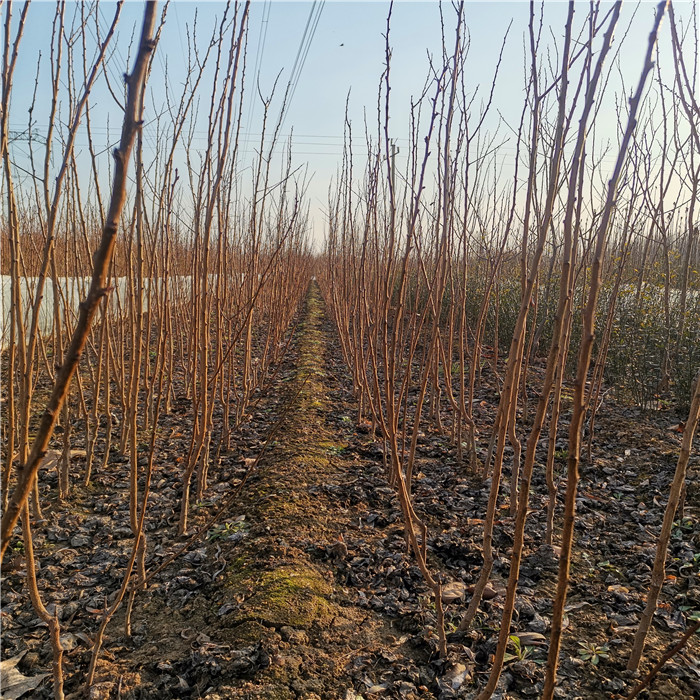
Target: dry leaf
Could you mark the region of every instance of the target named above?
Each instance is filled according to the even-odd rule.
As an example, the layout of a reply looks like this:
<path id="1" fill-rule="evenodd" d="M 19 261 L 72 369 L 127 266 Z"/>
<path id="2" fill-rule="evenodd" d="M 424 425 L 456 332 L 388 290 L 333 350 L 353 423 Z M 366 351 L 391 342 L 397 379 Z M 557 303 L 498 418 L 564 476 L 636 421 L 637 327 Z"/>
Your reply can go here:
<path id="1" fill-rule="evenodd" d="M 464 597 L 466 590 L 466 585 L 463 583 L 456 580 L 445 585 L 442 589 L 442 600 L 446 603 L 451 603 L 460 600 Z"/>
<path id="2" fill-rule="evenodd" d="M 0 684 L 2 688 L 1 700 L 14 700 L 37 688 L 45 678 L 51 674 L 45 673 L 36 675 L 32 677 L 25 676 L 18 671 L 16 667 L 26 652 L 23 652 L 18 655 L 10 659 L 3 660 L 0 664 Z"/>
<path id="3" fill-rule="evenodd" d="M 457 690 L 462 686 L 469 675 L 468 667 L 461 663 L 455 663 L 449 667 L 443 678 L 443 680 L 449 684 L 455 692 Z"/>
<path id="4" fill-rule="evenodd" d="M 517 635 L 522 646 L 542 645 L 546 645 L 547 641 L 546 637 L 540 633 L 532 632 L 522 632 Z"/>

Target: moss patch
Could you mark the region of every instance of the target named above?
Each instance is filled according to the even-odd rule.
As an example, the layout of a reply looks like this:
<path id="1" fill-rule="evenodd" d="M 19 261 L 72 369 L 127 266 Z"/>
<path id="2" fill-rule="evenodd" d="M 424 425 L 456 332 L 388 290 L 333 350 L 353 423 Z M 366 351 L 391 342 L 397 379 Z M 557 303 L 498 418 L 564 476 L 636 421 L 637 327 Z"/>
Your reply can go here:
<path id="1" fill-rule="evenodd" d="M 236 625 L 233 629 L 221 635 L 224 641 L 235 644 L 236 648 L 241 648 L 263 641 L 263 643 L 273 637 L 275 633 L 267 627 L 256 621 L 250 620 Z"/>
<path id="2" fill-rule="evenodd" d="M 246 619 L 253 619 L 275 627 L 289 626 L 297 628 L 308 629 L 314 621 L 323 624 L 327 623 L 333 613 L 334 606 L 329 600 L 332 588 L 312 566 L 290 566 L 259 574 L 255 582 L 253 595 L 245 601 L 236 617 Z"/>

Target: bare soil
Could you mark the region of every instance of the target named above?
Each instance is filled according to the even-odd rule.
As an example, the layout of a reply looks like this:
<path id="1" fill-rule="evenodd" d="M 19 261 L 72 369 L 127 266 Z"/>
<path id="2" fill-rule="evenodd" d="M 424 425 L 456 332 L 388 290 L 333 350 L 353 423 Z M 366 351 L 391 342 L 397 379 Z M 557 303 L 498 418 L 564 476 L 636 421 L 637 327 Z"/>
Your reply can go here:
<path id="1" fill-rule="evenodd" d="M 219 520 L 136 596 L 130 637 L 125 634 L 124 607 L 109 625 L 91 698 L 267 698 L 272 699 L 471 698 L 488 673 L 497 635 L 513 524 L 505 507 L 496 530 L 497 559 L 488 597 L 473 629 L 463 634 L 455 630 L 468 599 L 447 604 L 449 659 L 438 658 L 434 609 L 420 573 L 407 553 L 398 501 L 386 481 L 381 440 L 357 424 L 351 385 L 318 289 L 312 285 L 290 352 L 231 449 L 212 468 L 207 498 L 193 507 L 193 531 L 219 510 L 234 488 L 241 492 Z M 607 403 L 598 416 L 592 463 L 583 465 L 573 566 L 558 698 L 622 698 L 636 680 L 624 668 L 644 598 L 665 501 L 679 448 L 678 417 L 669 411 L 648 414 Z M 69 504 L 55 501 L 55 473 L 41 474 L 49 522 L 36 536 L 41 584 L 63 625 L 68 697 L 85 697 L 84 682 L 91 642 L 103 611 L 120 585 L 132 540 L 128 522 L 128 462 L 114 453 L 106 473 L 96 475 L 91 488 L 77 488 Z M 430 526 L 429 561 L 445 582 L 475 583 L 481 562 L 481 526 L 489 485 L 467 474 L 446 438 L 429 424 L 420 438 L 415 494 L 416 507 Z M 517 610 L 511 632 L 522 640 L 521 657 L 509 660 L 495 698 L 536 698 L 540 693 L 557 569 L 556 551 L 543 546 L 546 491 L 541 468 L 535 476 Z M 663 598 L 648 641 L 645 669 L 681 634 L 691 613 L 700 609 L 700 541 L 698 456 L 694 453 L 684 513 L 674 532 Z M 186 541 L 175 536 L 183 455 L 186 451 L 189 411 L 185 401 L 162 419 L 167 448 L 159 456 L 148 514 L 149 570 L 154 569 Z M 23 556 L 19 540 L 3 571 L 3 657 L 25 653 L 18 667 L 27 677 L 50 670 L 49 634 L 25 598 Z M 700 694 L 700 644 L 696 638 L 655 680 L 646 698 L 692 698 Z M 498 383 L 485 369 L 480 392 L 484 419 L 496 407 Z M 581 657 L 581 641 L 608 648 L 597 665 Z M 51 698 L 49 679 L 25 697 Z"/>

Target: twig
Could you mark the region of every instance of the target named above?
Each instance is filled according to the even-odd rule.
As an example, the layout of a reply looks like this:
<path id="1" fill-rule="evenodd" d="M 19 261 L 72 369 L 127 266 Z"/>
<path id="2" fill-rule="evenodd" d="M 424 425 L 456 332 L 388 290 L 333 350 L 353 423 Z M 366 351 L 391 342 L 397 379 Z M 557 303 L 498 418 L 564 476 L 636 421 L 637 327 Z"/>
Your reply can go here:
<path id="1" fill-rule="evenodd" d="M 631 700 L 639 695 L 641 691 L 648 687 L 665 663 L 681 650 L 688 642 L 692 635 L 700 629 L 700 618 L 688 629 L 678 643 L 665 653 L 653 668 L 649 672 L 645 678 L 637 685 L 627 697 L 626 700 Z"/>

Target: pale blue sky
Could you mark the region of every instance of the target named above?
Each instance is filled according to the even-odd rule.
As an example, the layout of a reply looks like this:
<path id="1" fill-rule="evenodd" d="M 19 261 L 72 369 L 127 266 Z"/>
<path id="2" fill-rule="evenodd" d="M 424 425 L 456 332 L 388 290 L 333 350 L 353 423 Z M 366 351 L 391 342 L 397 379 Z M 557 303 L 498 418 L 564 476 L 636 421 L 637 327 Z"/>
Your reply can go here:
<path id="1" fill-rule="evenodd" d="M 363 113 L 366 108 L 371 131 L 376 134 L 377 87 L 384 67 L 384 36 L 388 2 L 328 2 L 324 5 L 284 126 L 284 134 L 294 128 L 296 164 L 307 163 L 313 178 L 309 191 L 315 218 L 316 237 L 322 232 L 322 209 L 326 203 L 328 183 L 335 173 L 341 156 L 345 101 L 350 90 L 350 111 L 358 153 L 363 152 Z M 524 89 L 523 40 L 528 20 L 528 2 L 516 2 L 467 2 L 465 10 L 471 43 L 467 69 L 468 82 L 474 87 L 482 83 L 481 94 L 487 93 L 506 27 L 512 22 L 494 102 L 504 116 L 515 122 L 520 114 Z M 252 6 L 249 25 L 248 98 L 255 98 L 252 111 L 244 108 L 244 138 L 259 134 L 259 103 L 252 90 L 251 76 L 257 67 L 263 93 L 269 90 L 277 73 L 282 71 L 278 93 L 282 93 L 291 72 L 309 16 L 311 2 L 255 1 Z M 392 64 L 392 135 L 400 146 L 407 144 L 409 100 L 422 90 L 428 66 L 427 53 L 441 55 L 440 17 L 437 2 L 396 2 L 391 24 Z M 207 37 L 216 16 L 220 16 L 224 4 L 216 2 L 175 2 L 171 6 L 155 59 L 145 120 L 163 105 L 163 68 L 167 59 L 172 85 L 179 83 L 184 65 L 186 27 L 192 24 L 195 8 L 199 11 L 200 36 Z M 11 129 L 21 132 L 26 126 L 39 50 L 47 58 L 54 2 L 35 2 L 30 6 L 28 28 L 21 47 L 10 115 Z M 622 71 L 633 77 L 639 73 L 656 3 L 628 4 L 618 36 L 637 9 L 622 55 Z M 124 70 L 130 40 L 138 31 L 143 5 L 134 1 L 125 3 L 109 74 L 117 84 Z M 121 116 L 102 82 L 93 93 L 93 119 L 107 146 L 106 126 L 109 120 L 112 141 L 116 140 Z M 48 69 L 44 63 L 34 118 L 38 134 L 45 130 L 48 116 Z M 546 2 L 545 19 L 556 39 L 562 37 L 566 3 Z M 454 37 L 454 10 L 449 2 L 443 5 L 449 47 Z M 26 168 L 26 144 L 16 140 L 12 145 L 15 161 Z M 103 28 L 113 15 L 114 3 L 104 0 L 100 3 Z M 577 18 L 582 22 L 588 10 L 588 3 L 577 3 Z M 615 121 L 612 113 L 609 120 L 610 136 L 614 139 Z M 677 14 L 682 15 L 689 5 L 676 2 Z M 203 130 L 198 132 L 199 143 L 204 146 Z M 110 155 L 107 149 L 103 156 L 106 168 Z M 78 140 L 78 150 L 85 148 L 85 140 Z M 258 51 L 264 36 L 264 50 Z"/>

